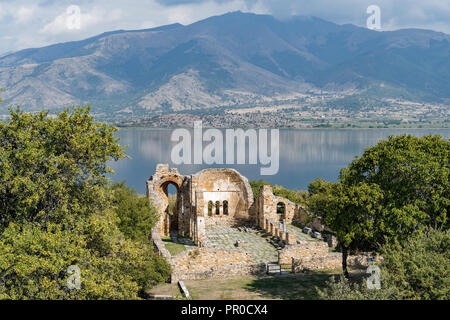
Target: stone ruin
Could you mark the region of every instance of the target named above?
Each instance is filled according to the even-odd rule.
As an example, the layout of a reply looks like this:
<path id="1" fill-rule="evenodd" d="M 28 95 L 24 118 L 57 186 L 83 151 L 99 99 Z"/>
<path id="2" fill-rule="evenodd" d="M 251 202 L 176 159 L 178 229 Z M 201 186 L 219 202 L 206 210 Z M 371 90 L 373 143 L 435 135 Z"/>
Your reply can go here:
<path id="1" fill-rule="evenodd" d="M 162 236 L 168 236 L 175 231 L 178 235 L 191 237 L 196 245 L 201 245 L 205 237 L 205 226 L 210 223 L 221 223 L 225 224 L 250 222 L 254 219 L 250 210 L 253 204 L 253 193 L 247 179 L 234 169 L 207 169 L 188 176 L 183 176 L 175 169 L 169 170 L 168 164 L 158 164 L 155 174 L 147 181 L 147 195 L 157 210 L 160 218 L 157 224 L 158 233 Z M 174 185 L 177 191 L 176 206 L 173 215 L 169 214 L 168 189 L 169 184 Z"/>
<path id="2" fill-rule="evenodd" d="M 266 271 L 266 266 L 253 263 L 251 255 L 238 250 L 249 245 L 243 241 L 237 241 L 234 249 L 216 249 L 205 245 L 206 229 L 208 225 L 221 225 L 234 226 L 243 232 L 249 232 L 256 228 L 261 229 L 277 239 L 282 245 L 273 244 L 278 248 L 278 264 L 292 263 L 297 269 L 306 264 L 308 266 L 320 264 L 319 269 L 329 261 L 335 264 L 335 258 L 329 256 L 327 242 L 336 246 L 335 240 L 318 232 L 325 229 L 317 220 L 304 229 L 304 232 L 314 237 L 326 241 L 299 241 L 294 232 L 288 232 L 286 226 L 293 223 L 306 225 L 307 212 L 303 207 L 288 200 L 274 195 L 270 185 L 261 186 L 259 197 L 254 201 L 253 192 L 247 179 L 234 169 L 207 169 L 191 175 L 181 175 L 177 169 L 169 169 L 168 164 L 158 164 L 155 172 L 147 182 L 147 195 L 157 210 L 159 217 L 156 227 L 152 231 L 152 238 L 158 252 L 168 260 L 173 269 L 172 282 L 181 279 L 194 279 L 239 274 L 259 273 Z M 172 235 L 191 238 L 197 247 L 191 252 L 184 252 L 172 258 L 165 248 L 160 238 Z M 174 185 L 177 192 L 174 212 L 169 214 L 168 185 Z"/>

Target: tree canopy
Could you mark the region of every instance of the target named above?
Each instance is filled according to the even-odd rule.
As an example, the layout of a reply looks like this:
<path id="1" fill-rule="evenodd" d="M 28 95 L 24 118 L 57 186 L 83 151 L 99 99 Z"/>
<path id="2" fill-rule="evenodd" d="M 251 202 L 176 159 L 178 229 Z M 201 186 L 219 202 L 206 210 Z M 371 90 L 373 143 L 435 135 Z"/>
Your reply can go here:
<path id="1" fill-rule="evenodd" d="M 406 240 L 402 241 L 396 240 L 386 244 L 379 250 L 384 260 L 379 264 L 381 272 L 381 289 L 367 289 L 366 278 L 348 280 L 344 278 L 337 281 L 331 281 L 325 290 L 318 289 L 321 298 L 335 300 L 360 299 L 391 299 L 450 300 L 450 230 L 443 231 L 430 229 L 426 229 L 421 233 L 415 233 Z"/>
<path id="2" fill-rule="evenodd" d="M 104 124 L 96 123 L 86 107 L 67 110 L 52 118 L 45 112 L 31 114 L 11 110 L 11 119 L 5 123 L 0 123 L 0 299 L 133 299 L 142 297 L 148 288 L 168 278 L 171 269 L 163 259 L 155 254 L 151 245 L 145 238 L 145 232 L 149 233 L 157 218 L 156 213 L 146 198 L 138 195 L 123 184 L 110 186 L 106 174 L 113 171 L 105 164 L 110 160 L 117 160 L 125 157 L 124 150 L 113 135 L 117 129 Z M 68 266 L 76 266 L 80 269 L 81 288 L 70 290 L 67 281 L 71 275 L 67 272 Z M 130 227 L 136 222 L 135 231 Z"/>
<path id="3" fill-rule="evenodd" d="M 450 205 L 449 195 L 450 191 L 449 180 L 449 158 L 450 142 L 439 136 L 427 136 L 420 138 L 409 135 L 402 135 L 396 137 L 390 136 L 388 140 L 379 142 L 376 146 L 366 149 L 362 157 L 356 159 L 346 168 L 342 170 L 337 183 L 328 183 L 320 179 L 312 183 L 309 188 L 311 195 L 308 201 L 308 207 L 314 215 L 321 217 L 325 224 L 335 231 L 343 252 L 343 262 L 344 272 L 347 273 L 345 262 L 348 250 L 354 249 L 367 250 L 379 250 L 388 240 L 405 239 L 414 232 L 420 232 L 428 227 L 448 229 L 448 213 Z"/>

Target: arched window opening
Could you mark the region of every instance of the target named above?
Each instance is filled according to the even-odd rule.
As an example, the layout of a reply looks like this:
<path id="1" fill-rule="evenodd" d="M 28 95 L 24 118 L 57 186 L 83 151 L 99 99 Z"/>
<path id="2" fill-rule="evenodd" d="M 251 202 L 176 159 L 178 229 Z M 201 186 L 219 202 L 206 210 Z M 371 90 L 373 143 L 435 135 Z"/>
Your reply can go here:
<path id="1" fill-rule="evenodd" d="M 285 214 L 285 204 L 283 202 L 279 202 L 277 205 L 277 214 Z"/>
<path id="2" fill-rule="evenodd" d="M 215 214 L 218 215 L 220 214 L 220 201 L 216 201 L 215 206 Z"/>
<path id="3" fill-rule="evenodd" d="M 213 203 L 214 202 L 210 201 L 208 203 L 208 216 L 212 216 Z"/>
<path id="4" fill-rule="evenodd" d="M 228 201 L 226 200 L 224 201 L 223 202 L 223 213 L 224 215 L 228 215 Z"/>

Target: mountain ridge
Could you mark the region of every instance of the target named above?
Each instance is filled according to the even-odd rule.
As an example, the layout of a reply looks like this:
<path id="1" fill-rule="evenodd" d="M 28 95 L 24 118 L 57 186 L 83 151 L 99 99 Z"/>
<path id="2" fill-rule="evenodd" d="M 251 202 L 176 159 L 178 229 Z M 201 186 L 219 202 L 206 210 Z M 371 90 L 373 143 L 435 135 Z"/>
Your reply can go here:
<path id="1" fill-rule="evenodd" d="M 214 107 L 249 104 L 261 100 L 300 95 L 313 91 L 350 92 L 394 92 L 399 95 L 408 95 L 418 100 L 427 99 L 446 101 L 450 96 L 450 35 L 423 29 L 407 29 L 379 32 L 349 24 L 339 25 L 319 18 L 300 16 L 283 21 L 268 15 L 235 12 L 207 18 L 189 25 L 173 24 L 144 30 L 115 30 L 82 40 L 23 50 L 0 57 L 0 86 L 6 90 L 1 94 L 5 102 L 0 110 L 6 105 L 21 105 L 25 111 L 34 111 L 44 108 L 52 110 L 72 105 L 91 103 L 95 113 L 131 112 L 138 114 L 163 113 L 184 110 L 207 110 Z"/>

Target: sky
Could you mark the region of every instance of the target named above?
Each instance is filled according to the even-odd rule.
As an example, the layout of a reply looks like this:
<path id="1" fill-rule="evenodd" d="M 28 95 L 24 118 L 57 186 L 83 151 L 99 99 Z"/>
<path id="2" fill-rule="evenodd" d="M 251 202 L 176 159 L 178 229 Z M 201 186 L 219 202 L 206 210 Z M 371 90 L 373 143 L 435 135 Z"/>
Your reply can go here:
<path id="1" fill-rule="evenodd" d="M 122 29 L 131 30 L 149 28 L 178 22 L 186 25 L 208 17 L 238 10 L 260 14 L 270 14 L 280 19 L 288 19 L 295 15 L 303 15 L 316 16 L 340 24 L 350 23 L 364 27 L 369 16 L 367 9 L 371 4 L 380 7 L 381 30 L 387 31 L 405 28 L 418 28 L 429 29 L 450 34 L 450 0 L 0 0 L 0 55 L 27 48 L 40 47 L 56 43 L 84 39 L 104 32 Z"/>

